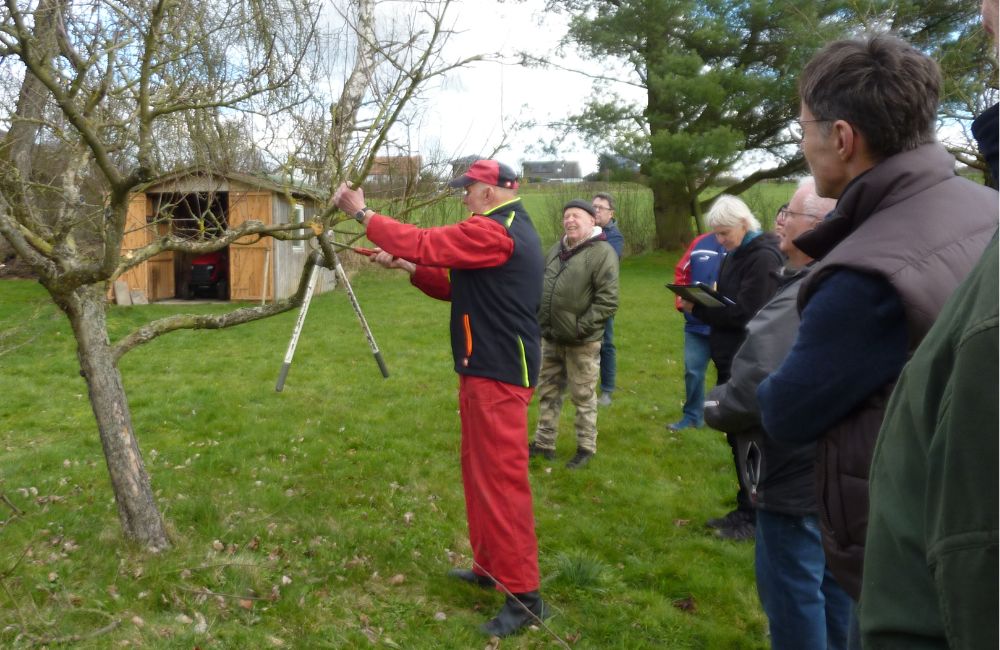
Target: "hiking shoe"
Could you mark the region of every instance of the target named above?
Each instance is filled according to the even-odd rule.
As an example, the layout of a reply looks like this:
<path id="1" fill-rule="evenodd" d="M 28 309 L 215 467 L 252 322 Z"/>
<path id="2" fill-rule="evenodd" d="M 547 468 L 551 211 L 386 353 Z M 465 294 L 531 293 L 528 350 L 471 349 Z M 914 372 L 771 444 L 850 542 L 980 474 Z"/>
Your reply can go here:
<path id="1" fill-rule="evenodd" d="M 503 638 L 519 632 L 526 627 L 539 622 L 551 616 L 551 612 L 539 595 L 538 591 L 507 596 L 504 605 L 496 617 L 481 626 L 480 631 L 487 635 Z"/>
<path id="2" fill-rule="evenodd" d="M 694 428 L 699 428 L 698 424 L 693 422 L 687 421 L 682 420 L 674 423 L 670 423 L 665 425 L 667 429 L 673 432 L 677 432 L 681 431 L 685 429 Z"/>
<path id="3" fill-rule="evenodd" d="M 539 448 L 535 442 L 531 442 L 528 446 L 529 452 L 529 459 L 540 456 L 547 460 L 554 460 L 556 455 L 555 449 Z"/>
<path id="4" fill-rule="evenodd" d="M 746 541 L 755 539 L 755 523 L 750 520 L 744 520 L 720 528 L 715 531 L 715 535 L 723 539 L 734 541 Z"/>
<path id="5" fill-rule="evenodd" d="M 489 577 L 484 575 L 478 574 L 473 571 L 468 569 L 452 568 L 447 573 L 448 577 L 463 581 L 485 589 L 495 588 L 495 581 Z"/>
<path id="6" fill-rule="evenodd" d="M 753 523 L 752 516 L 742 510 L 737 509 L 731 511 L 722 517 L 710 519 L 705 522 L 705 525 L 710 528 L 719 529 L 736 525 L 737 524 L 746 522 Z"/>
<path id="7" fill-rule="evenodd" d="M 597 402 L 597 406 L 607 406 L 611 405 L 612 401 L 611 393 L 604 392 L 598 397 Z"/>
<path id="8" fill-rule="evenodd" d="M 578 448 L 576 453 L 573 458 L 568 461 L 565 466 L 568 469 L 578 469 L 587 465 L 594 454 L 594 452 Z"/>

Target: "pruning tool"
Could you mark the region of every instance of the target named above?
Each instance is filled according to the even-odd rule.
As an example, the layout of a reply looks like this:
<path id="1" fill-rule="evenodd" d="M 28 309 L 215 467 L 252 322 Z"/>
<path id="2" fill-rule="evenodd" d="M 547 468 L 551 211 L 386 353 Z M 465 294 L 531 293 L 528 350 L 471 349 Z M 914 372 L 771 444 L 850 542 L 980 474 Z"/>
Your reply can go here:
<path id="1" fill-rule="evenodd" d="M 275 389 L 277 393 L 282 391 L 314 291 L 321 259 L 325 259 L 325 267 L 333 269 L 345 288 L 352 306 L 358 318 L 367 341 L 383 377 L 388 378 L 389 372 L 355 294 L 334 247 L 350 250 L 358 254 L 369 256 L 375 255 L 377 251 L 373 249 L 346 245 L 333 240 L 331 232 L 323 232 L 318 237 L 323 253 L 317 251 L 313 254 L 316 258 L 316 263 L 311 270 L 306 290 L 300 310 L 284 360 Z"/>

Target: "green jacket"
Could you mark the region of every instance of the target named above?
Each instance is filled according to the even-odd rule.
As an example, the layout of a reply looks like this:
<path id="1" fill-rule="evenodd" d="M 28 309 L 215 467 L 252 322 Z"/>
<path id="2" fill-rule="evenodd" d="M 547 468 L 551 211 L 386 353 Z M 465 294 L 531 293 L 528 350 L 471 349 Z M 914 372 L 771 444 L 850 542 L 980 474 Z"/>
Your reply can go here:
<path id="1" fill-rule="evenodd" d="M 618 308 L 618 256 L 607 242 L 604 234 L 600 233 L 571 249 L 566 249 L 561 239 L 546 255 L 542 300 L 538 315 L 542 337 L 560 344 L 575 345 L 602 339 L 606 322 Z"/>
<path id="2" fill-rule="evenodd" d="M 875 450 L 870 475 L 870 506 L 860 607 L 860 623 L 865 650 L 915 650 L 935 648 L 992 649 L 998 648 L 998 481 L 998 307 L 998 271 L 997 240 L 995 235 L 977 266 L 955 292 L 903 372 L 890 400 Z"/>

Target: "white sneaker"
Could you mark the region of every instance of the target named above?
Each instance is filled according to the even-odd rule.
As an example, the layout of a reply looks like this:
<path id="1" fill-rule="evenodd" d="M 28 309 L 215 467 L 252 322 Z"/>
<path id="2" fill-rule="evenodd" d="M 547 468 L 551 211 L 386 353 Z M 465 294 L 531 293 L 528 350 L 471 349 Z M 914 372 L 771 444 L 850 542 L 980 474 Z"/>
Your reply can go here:
<path id="1" fill-rule="evenodd" d="M 609 406 L 612 402 L 611 393 L 603 393 L 598 397 L 597 402 L 598 406 Z"/>

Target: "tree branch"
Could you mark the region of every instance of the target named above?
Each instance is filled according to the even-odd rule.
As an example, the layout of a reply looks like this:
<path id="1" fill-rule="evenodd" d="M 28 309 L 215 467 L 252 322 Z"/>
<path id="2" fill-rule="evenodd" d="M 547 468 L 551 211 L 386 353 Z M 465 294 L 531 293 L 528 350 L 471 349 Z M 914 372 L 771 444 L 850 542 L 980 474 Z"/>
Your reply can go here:
<path id="1" fill-rule="evenodd" d="M 110 614 L 99 610 L 89 609 L 84 610 L 78 609 L 74 611 L 85 611 L 100 614 L 112 619 L 111 622 L 104 626 L 86 633 L 69 635 L 58 637 L 43 637 L 34 635 L 22 630 L 26 638 L 30 639 L 33 644 L 42 646 L 55 645 L 62 645 L 86 641 L 110 633 L 121 625 L 122 620 L 112 618 Z"/>
<path id="2" fill-rule="evenodd" d="M 292 297 L 266 305 L 241 308 L 225 314 L 215 315 L 180 314 L 152 321 L 138 328 L 110 347 L 113 361 L 116 365 L 123 355 L 138 346 L 147 343 L 164 334 L 183 329 L 223 329 L 255 321 L 288 311 L 301 305 L 307 289 L 309 276 L 317 261 L 318 255 L 310 255 L 306 260 L 297 291 Z"/>
<path id="3" fill-rule="evenodd" d="M 615 84 L 622 84 L 645 90 L 646 90 L 646 84 L 642 82 L 637 82 L 619 77 L 612 77 L 598 73 L 590 73 L 583 70 L 562 65 L 545 58 L 539 57 L 526 52 L 518 52 L 519 59 L 514 65 L 529 67 L 533 65 L 555 69 L 577 74 L 595 81 L 600 81 Z"/>
<path id="4" fill-rule="evenodd" d="M 24 511 L 20 510 L 16 505 L 11 502 L 5 493 L 0 492 L 0 502 L 6 505 L 13 511 L 14 515 L 19 516 L 24 516 Z"/>
<path id="5" fill-rule="evenodd" d="M 800 155 L 777 167 L 758 171 L 753 173 L 742 180 L 723 189 L 721 193 L 737 195 L 745 191 L 761 180 L 783 178 L 787 176 L 804 170 L 806 167 L 805 159 Z M 713 199 L 707 199 L 700 201 L 700 208 L 704 209 L 714 200 L 714 196 Z"/>
<path id="6" fill-rule="evenodd" d="M 184 240 L 172 235 L 165 236 L 144 247 L 124 253 L 110 279 L 116 278 L 131 268 L 163 252 L 172 251 L 200 254 L 218 251 L 232 244 L 239 245 L 237 241 L 244 237 L 256 235 L 260 238 L 266 236 L 280 240 L 306 240 L 312 237 L 311 233 L 304 236 L 293 235 L 289 232 L 309 229 L 309 224 L 287 224 L 267 225 L 257 220 L 249 220 L 239 225 L 236 229 L 227 229 L 221 236 L 202 241 Z"/>

